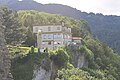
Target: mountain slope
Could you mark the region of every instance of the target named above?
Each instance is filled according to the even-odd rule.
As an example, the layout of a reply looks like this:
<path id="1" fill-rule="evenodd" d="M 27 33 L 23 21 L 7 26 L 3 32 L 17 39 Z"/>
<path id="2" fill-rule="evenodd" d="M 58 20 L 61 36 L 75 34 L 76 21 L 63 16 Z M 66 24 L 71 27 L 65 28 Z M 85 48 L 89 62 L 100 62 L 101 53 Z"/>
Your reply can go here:
<path id="1" fill-rule="evenodd" d="M 82 38 L 82 45 L 78 46 L 67 46 L 63 48 L 58 49 L 54 51 L 48 51 L 47 49 L 44 51 L 46 52 L 41 54 L 40 52 L 34 49 L 34 47 L 32 47 L 31 46 L 31 51 L 28 51 L 26 51 L 25 47 L 22 50 L 23 47 L 10 47 L 12 51 L 10 51 L 13 57 L 12 62 L 12 72 L 14 79 L 15 80 L 24 80 L 36 80 L 37 77 L 38 79 L 39 80 L 49 80 L 43 77 L 50 73 L 49 72 L 50 70 L 52 75 L 48 76 L 51 77 L 52 77 L 51 80 L 55 80 L 54 78 L 57 78 L 57 80 L 103 80 L 119 80 L 120 78 L 120 56 L 114 53 L 114 51 L 110 48 L 98 40 L 93 38 L 91 34 L 90 35 L 89 27 L 85 26 L 88 24 L 86 22 L 82 20 L 78 20 L 64 16 L 56 14 L 52 14 L 41 12 L 36 11 L 32 10 L 19 10 L 18 13 L 20 22 L 22 22 L 23 27 L 28 28 L 33 27 L 30 25 L 44 25 L 49 23 L 50 24 L 60 24 L 62 20 L 63 22 L 64 20 L 65 26 L 68 26 L 72 28 L 72 34 L 76 36 L 81 36 Z M 30 49 L 30 48 L 26 47 L 27 49 L 28 50 Z M 41 77 L 41 73 L 43 73 L 42 75 Z M 34 74 L 35 79 L 33 77 Z M 32 36 L 31 34 L 28 35 Z M 30 40 L 31 39 L 27 40 L 30 41 Z M 23 55 L 21 54 L 22 52 L 23 54 Z M 52 66 L 52 67 L 49 66 L 53 65 Z M 43 70 L 40 69 L 43 68 Z M 24 54 L 26 53 L 27 55 Z M 82 36 L 83 34 L 83 38 Z M 17 55 L 16 53 L 17 51 Z M 81 64 L 81 68 L 80 66 Z M 37 71 L 37 75 L 36 73 Z M 45 71 L 45 75 L 44 73 Z"/>
<path id="2" fill-rule="evenodd" d="M 46 4 L 44 5 L 31 0 L 25 0 L 21 1 L 13 0 L 15 1 L 11 0 L 1 0 L 0 3 L 0 5 L 6 5 L 10 8 L 14 10 L 35 10 L 43 12 L 53 13 L 56 14 L 60 14 L 71 17 L 77 19 L 85 19 L 90 25 L 91 31 L 92 31 L 94 36 L 98 38 L 102 41 L 109 45 L 111 47 L 115 50 L 120 52 L 120 35 L 119 37 L 120 31 L 120 17 L 118 16 L 107 16 L 100 14 L 89 13 L 89 14 L 85 12 L 82 12 L 74 8 L 69 7 L 69 6 L 57 4 Z"/>

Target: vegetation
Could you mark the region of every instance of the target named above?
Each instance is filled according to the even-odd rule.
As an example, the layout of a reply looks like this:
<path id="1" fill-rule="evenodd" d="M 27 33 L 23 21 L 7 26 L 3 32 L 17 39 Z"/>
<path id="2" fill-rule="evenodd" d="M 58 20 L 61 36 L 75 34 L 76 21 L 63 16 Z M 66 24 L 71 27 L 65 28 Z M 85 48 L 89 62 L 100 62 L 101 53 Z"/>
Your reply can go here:
<path id="1" fill-rule="evenodd" d="M 100 75 L 98 76 L 92 76 L 87 72 L 86 71 L 75 68 L 71 68 L 73 69 L 63 69 L 58 71 L 58 77 L 54 80 L 65 80 L 63 79 L 67 80 L 115 80 L 115 79 L 109 76 L 107 79 L 104 75 L 104 74 L 99 71 L 94 73 L 97 75 Z M 99 78 L 100 76 L 100 79 Z"/>
<path id="2" fill-rule="evenodd" d="M 65 26 L 73 28 L 72 29 L 73 36 L 80 36 L 82 37 L 90 33 L 90 30 L 86 21 L 82 20 L 81 21 L 77 20 L 72 19 L 74 18 L 70 18 L 60 15 L 54 14 L 50 14 L 42 12 L 34 11 L 30 10 L 32 11 L 23 10 L 25 11 L 21 10 L 23 11 L 19 11 L 18 13 L 20 22 L 25 29 L 26 32 L 27 30 L 26 34 L 27 32 L 26 36 L 27 34 L 27 38 L 24 44 L 31 46 L 35 44 L 36 41 L 35 38 L 34 34 L 32 32 L 32 27 L 38 25 L 54 25 L 61 24 L 63 21 L 65 24 Z"/>
<path id="3" fill-rule="evenodd" d="M 118 16 L 114 16 L 112 15 L 108 16 L 100 14 L 99 14 L 89 13 L 91 14 L 87 14 L 83 16 L 83 20 L 84 19 L 89 22 L 90 26 L 91 29 L 94 36 L 95 37 L 97 38 L 109 46 L 113 49 L 116 50 L 120 55 L 120 39 L 119 41 L 120 37 L 119 35 L 120 33 L 120 26 L 119 28 L 120 22 L 120 17 Z"/>
<path id="4" fill-rule="evenodd" d="M 73 64 L 71 64 L 70 59 L 72 57 L 69 52 L 65 50 L 66 48 L 61 49 L 61 48 L 55 51 L 49 52 L 51 53 L 46 53 L 46 52 L 42 54 L 34 51 L 36 50 L 31 47 L 31 52 L 30 50 L 28 55 L 24 56 L 23 55 L 18 57 L 17 56 L 13 59 L 12 60 L 12 73 L 15 79 L 16 80 L 31 80 L 33 77 L 33 72 L 34 68 L 33 65 L 39 65 L 40 61 L 46 57 L 47 55 L 49 59 L 53 60 L 58 67 L 61 67 L 57 74 L 56 80 L 63 80 L 61 79 L 71 80 L 75 79 L 82 80 L 119 80 L 119 76 L 120 68 L 119 70 L 120 62 L 120 57 L 114 53 L 110 52 L 102 53 L 95 52 L 91 49 L 88 48 L 88 45 L 83 45 L 86 46 L 86 49 L 82 49 L 82 51 L 80 47 L 80 52 L 83 53 L 83 52 L 87 55 L 90 53 L 94 54 L 94 56 L 91 56 L 95 59 L 91 59 L 91 57 L 86 56 L 86 57 L 88 61 L 88 67 L 84 67 L 80 69 L 75 68 Z M 49 66 L 48 68 L 46 64 L 45 69 L 49 70 L 50 67 Z M 105 51 L 110 49 L 108 48 L 106 48 Z M 101 51 L 103 49 L 100 49 L 97 51 Z M 92 44 L 95 46 L 98 46 L 96 45 Z M 75 48 L 71 49 L 74 50 Z M 34 52 L 35 53 L 30 53 L 32 52 Z M 95 42 L 97 41 L 95 40 L 94 40 Z M 67 57 L 69 56 L 70 58 Z M 24 69 L 24 74 L 23 72 Z M 86 52 L 87 50 L 88 52 Z M 29 72 L 29 76 L 28 74 Z"/>
<path id="5" fill-rule="evenodd" d="M 8 6 L 14 10 L 35 10 L 45 12 L 57 14 L 61 14 L 67 16 L 80 20 L 82 19 L 86 20 L 89 24 L 92 31 L 93 35 L 111 47 L 115 50 L 119 52 L 120 55 L 120 35 L 119 37 L 120 31 L 120 18 L 119 16 L 109 15 L 105 15 L 98 13 L 99 14 L 90 13 L 82 12 L 76 9 L 65 5 L 57 4 L 47 4 L 43 5 L 34 1 L 35 0 L 21 0 L 23 1 L 22 3 L 17 0 L 12 1 L 10 0 L 1 0 L 0 5 L 6 5 Z M 27 6 L 27 5 L 31 5 L 32 6 Z M 28 38 L 31 39 L 33 38 Z M 63 9 L 60 9 L 61 8 Z"/>
<path id="6" fill-rule="evenodd" d="M 10 55 L 11 59 L 15 59 L 14 58 L 27 55 L 30 51 L 32 49 L 29 47 L 25 47 L 15 46 L 11 46 L 9 45 L 7 46 L 11 55 L 11 57 Z M 34 48 L 34 51 L 37 52 L 39 50 L 36 48 Z"/>
<path id="7" fill-rule="evenodd" d="M 69 62 L 69 56 L 65 50 L 61 48 L 59 49 L 57 51 L 56 50 L 54 55 L 51 55 L 51 60 L 53 60 L 56 65 L 60 68 L 63 67 L 67 67 L 67 63 Z"/>
<path id="8" fill-rule="evenodd" d="M 88 67 L 89 68 L 94 70 L 95 69 L 103 71 L 105 74 L 109 76 L 110 75 L 112 75 L 115 79 L 119 80 L 119 76 L 120 76 L 119 72 L 120 70 L 119 65 L 120 67 L 119 59 L 120 61 L 120 56 L 119 56 L 116 54 L 115 54 L 113 50 L 104 44 L 102 43 L 98 40 L 94 40 L 92 37 L 88 36 L 84 39 L 85 41 L 85 43 L 86 47 L 92 51 L 93 54 L 94 52 L 94 60 L 91 62 L 90 60 Z"/>
<path id="9" fill-rule="evenodd" d="M 32 31 L 32 26 L 35 25 L 43 25 L 50 24 L 54 25 L 57 24 L 61 24 L 61 20 L 62 21 L 64 22 L 66 26 L 71 27 L 72 29 L 73 36 L 81 36 L 83 40 L 82 41 L 82 45 L 78 46 L 71 46 L 63 48 L 61 48 L 55 51 L 49 51 L 47 48 L 44 53 L 40 53 L 39 49 L 37 49 L 32 46 L 31 48 L 27 47 L 13 46 L 8 46 L 11 55 L 12 65 L 11 71 L 15 80 L 32 80 L 33 76 L 33 71 L 35 66 L 37 65 L 41 66 L 40 63 L 43 59 L 47 59 L 48 62 L 47 63 L 52 60 L 58 67 L 60 67 L 57 73 L 56 79 L 59 80 L 63 79 L 70 80 L 76 79 L 79 80 L 119 80 L 120 78 L 120 56 L 119 56 L 110 48 L 104 44 L 99 41 L 98 39 L 94 39 L 90 33 L 91 33 L 87 23 L 85 21 L 81 20 L 81 21 L 66 17 L 61 15 L 51 14 L 41 12 L 33 11 L 19 11 L 18 14 L 18 19 L 21 26 L 26 32 L 21 34 L 27 35 L 26 39 L 27 39 L 24 44 L 25 45 L 31 46 L 32 45 L 35 43 L 34 34 L 30 31 Z M 72 62 L 74 60 L 73 57 L 76 53 L 80 54 L 84 54 L 84 55 L 88 62 L 88 66 L 86 66 L 80 69 L 76 69 L 76 68 Z M 43 66 L 46 69 L 44 70 L 49 70 L 50 66 L 47 64 Z M 17 37 L 17 39 L 18 40 L 13 40 L 16 36 L 13 36 L 13 38 L 8 38 L 11 40 L 9 41 L 16 41 L 14 42 L 18 41 L 19 38 Z M 18 27 L 11 25 L 13 27 L 7 29 L 12 29 L 16 31 Z M 13 30 L 11 34 L 11 35 L 17 35 L 19 32 L 15 34 Z M 10 25 L 11 24 L 6 23 L 5 25 L 8 27 L 10 27 L 6 25 Z M 12 18 L 13 22 L 17 18 Z M 4 16 L 3 19 L 3 20 L 7 20 Z M 6 12 L 6 10 L 8 9 L 4 8 Z M 8 18 L 9 21 L 9 16 L 7 16 Z M 15 23 L 18 24 L 18 23 L 19 22 Z"/>
<path id="10" fill-rule="evenodd" d="M 24 41 L 25 37 L 24 34 L 24 30 L 23 30 L 21 25 L 20 24 L 18 20 L 18 16 L 17 12 L 10 10 L 5 7 L 0 7 L 0 11 L 4 12 L 3 13 L 2 15 L 3 19 L 2 25 L 5 26 L 5 32 L 4 30 L 5 34 L 4 32 L 5 36 L 5 37 L 7 44 L 12 44 L 13 45 L 20 44 Z"/>
<path id="11" fill-rule="evenodd" d="M 12 46 L 14 47 L 11 46 L 11 49 L 9 46 L 9 50 L 12 57 L 11 58 L 11 62 L 12 60 L 11 65 L 12 65 L 11 68 L 11 72 L 13 76 L 14 80 L 32 80 L 33 78 L 33 73 L 34 67 L 37 63 L 38 66 L 42 58 L 41 57 L 41 53 L 38 53 L 38 49 L 33 47 L 29 48 L 31 47 L 16 47 Z"/>

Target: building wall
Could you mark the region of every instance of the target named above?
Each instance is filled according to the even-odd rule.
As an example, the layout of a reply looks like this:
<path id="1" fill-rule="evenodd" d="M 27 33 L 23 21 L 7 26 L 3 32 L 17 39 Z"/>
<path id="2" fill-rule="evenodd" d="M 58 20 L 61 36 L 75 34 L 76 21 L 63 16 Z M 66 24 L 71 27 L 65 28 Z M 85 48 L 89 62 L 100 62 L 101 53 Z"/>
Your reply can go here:
<path id="1" fill-rule="evenodd" d="M 33 27 L 33 31 L 34 33 L 38 33 L 38 37 L 37 35 L 38 39 L 37 37 L 38 42 L 37 40 L 38 44 L 37 42 L 39 48 L 43 49 L 47 48 L 51 49 L 55 49 L 60 46 L 64 46 L 69 44 L 68 43 L 72 41 L 72 39 L 71 28 L 63 27 L 60 25 L 50 25 L 46 26 L 35 26 Z M 39 30 L 41 30 L 40 34 L 39 35 Z"/>
<path id="2" fill-rule="evenodd" d="M 69 44 L 72 40 L 71 37 L 73 36 L 70 34 L 59 33 L 55 33 L 53 34 L 42 34 L 42 48 L 46 48 L 47 47 L 51 49 L 54 49 L 59 46 L 64 46 Z M 48 36 L 51 35 L 51 38 Z"/>
<path id="3" fill-rule="evenodd" d="M 34 26 L 33 29 L 33 33 L 36 33 L 40 30 L 42 30 L 42 32 L 58 32 L 62 31 L 62 26 L 60 25 L 50 25 L 46 26 Z"/>

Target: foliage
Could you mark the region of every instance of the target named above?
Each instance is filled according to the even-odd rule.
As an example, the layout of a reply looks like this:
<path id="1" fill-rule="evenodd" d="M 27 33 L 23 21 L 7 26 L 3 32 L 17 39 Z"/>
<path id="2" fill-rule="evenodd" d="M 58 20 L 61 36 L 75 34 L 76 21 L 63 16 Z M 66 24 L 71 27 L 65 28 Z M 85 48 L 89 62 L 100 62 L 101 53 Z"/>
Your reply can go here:
<path id="1" fill-rule="evenodd" d="M 91 76 L 96 78 L 104 80 L 104 79 L 107 80 L 119 80 L 120 76 L 119 78 L 120 73 L 119 75 L 120 71 L 120 56 L 115 53 L 112 49 L 101 42 L 97 39 L 95 39 L 90 35 L 88 35 L 84 37 L 82 41 L 82 45 L 79 47 L 73 46 L 65 47 L 65 48 L 67 51 L 69 55 L 71 60 L 70 61 L 71 64 L 75 59 L 73 58 L 78 55 L 82 53 L 82 55 L 83 53 L 88 61 L 88 66 L 86 68 L 82 68 L 82 70 L 87 71 L 90 75 Z M 76 55 L 76 53 L 80 53 L 78 54 Z"/>
<path id="2" fill-rule="evenodd" d="M 120 31 L 120 18 L 119 16 L 111 15 L 104 15 L 100 13 L 97 14 L 91 13 L 82 12 L 78 10 L 65 5 L 57 4 L 48 4 L 44 5 L 38 4 L 38 3 L 31 0 L 29 0 L 29 2 L 25 0 L 23 0 L 23 2 L 22 3 L 17 0 L 12 1 L 8 0 L 2 0 L 0 3 L 2 5 L 6 5 L 13 9 L 14 10 L 22 10 L 20 9 L 29 10 L 35 10 L 45 12 L 51 13 L 64 15 L 70 17 L 80 20 L 83 19 L 87 21 L 90 26 L 91 29 L 94 36 L 98 38 L 102 41 L 106 43 L 115 50 L 119 52 L 120 52 L 120 35 L 119 37 Z M 52 20 L 52 21 L 56 22 L 56 18 L 55 18 L 53 19 Z M 79 32 L 76 28 L 76 30 L 77 32 L 75 33 Z M 27 6 L 27 5 L 31 5 L 32 6 Z M 39 21 L 42 22 L 42 21 L 43 20 Z M 42 19 L 41 16 L 40 18 Z M 51 19 L 50 17 L 49 19 Z M 19 4 L 21 5 L 18 5 Z M 31 20 L 30 21 L 31 23 Z"/>
<path id="3" fill-rule="evenodd" d="M 18 15 L 16 11 L 9 10 L 8 8 L 4 7 L 0 7 L 0 9 L 3 13 L 2 18 L 3 16 L 3 24 L 2 22 L 3 26 L 7 27 L 5 29 L 5 37 L 7 44 L 12 44 L 13 45 L 20 44 L 25 40 L 24 29 L 23 31 L 22 27 L 19 22 Z"/>
<path id="4" fill-rule="evenodd" d="M 26 56 L 31 50 L 31 48 L 29 47 L 24 47 L 16 46 L 12 46 L 8 45 L 7 47 L 8 47 L 11 59 L 13 59 L 17 57 L 24 56 Z M 34 48 L 34 51 L 37 52 L 37 48 Z"/>
<path id="5" fill-rule="evenodd" d="M 36 37 L 32 32 L 33 28 L 31 27 L 35 26 L 48 25 L 61 25 L 62 22 L 66 23 L 65 24 L 65 26 L 73 28 L 72 29 L 73 36 L 81 36 L 81 37 L 86 35 L 90 33 L 90 30 L 86 21 L 82 20 L 75 20 L 75 19 L 60 15 L 56 14 L 52 14 L 41 12 L 30 10 L 31 11 L 25 10 L 20 10 L 22 11 L 18 11 L 18 14 L 21 25 L 24 27 L 26 32 L 27 38 L 24 44 L 31 46 L 35 44 L 36 42 Z"/>
<path id="6" fill-rule="evenodd" d="M 94 60 L 93 57 L 94 59 L 94 55 L 92 51 L 88 49 L 85 45 L 82 45 L 80 48 L 80 52 L 85 53 L 85 57 L 89 60 Z"/>
<path id="7" fill-rule="evenodd" d="M 82 21 L 75 20 L 71 18 L 66 17 L 61 15 L 51 14 L 41 12 L 33 11 L 20 11 L 18 12 L 19 16 L 19 19 L 23 27 L 27 29 L 32 30 L 31 26 L 34 25 L 44 25 L 53 24 L 51 25 L 60 24 L 62 20 L 63 21 L 65 22 L 65 25 L 72 28 L 72 32 L 74 36 L 80 36 L 83 38 L 82 43 L 82 45 L 74 47 L 72 46 L 68 48 L 68 47 L 63 48 L 65 49 L 59 49 L 55 51 L 53 51 L 49 53 L 49 50 L 46 49 L 46 52 L 42 54 L 40 52 L 38 53 L 34 52 L 32 47 L 32 51 L 31 54 L 27 55 L 25 59 L 27 59 L 29 60 L 23 60 L 23 55 L 18 57 L 15 57 L 19 63 L 19 59 L 21 59 L 24 61 L 21 62 L 25 62 L 30 60 L 30 65 L 34 65 L 33 63 L 39 64 L 40 61 L 46 57 L 49 58 L 54 61 L 54 62 L 58 67 L 63 68 L 67 68 L 60 71 L 58 71 L 58 80 L 64 78 L 70 80 L 74 79 L 83 80 L 105 80 L 119 80 L 120 78 L 120 56 L 119 56 L 110 48 L 104 44 L 102 43 L 97 39 L 95 39 L 91 36 L 89 28 L 86 27 L 88 27 L 86 22 L 81 20 Z M 78 53 L 79 54 L 84 54 L 86 58 L 88 61 L 88 65 L 86 69 L 82 68 L 82 71 L 77 69 L 74 69 L 72 65 L 73 56 Z M 24 65 L 24 68 L 27 68 L 25 67 L 28 63 L 25 65 L 22 63 L 18 64 L 18 66 L 16 66 L 17 64 L 16 60 L 14 60 L 12 66 L 14 66 L 13 71 L 13 73 L 16 77 L 18 74 L 24 76 L 20 73 L 19 73 L 22 68 L 18 68 Z M 32 38 L 33 38 L 32 34 L 30 31 L 31 35 L 27 35 Z M 16 76 L 14 73 L 14 68 L 15 70 Z M 30 56 L 29 59 L 28 58 L 28 56 Z M 30 73 L 32 74 L 32 70 Z M 17 52 L 16 50 L 15 52 Z M 76 56 L 78 56 L 77 54 Z M 30 24 L 31 23 L 33 24 Z"/>
<path id="8" fill-rule="evenodd" d="M 93 69 L 103 70 L 104 74 L 108 76 L 110 75 L 114 76 L 112 77 L 116 79 L 119 80 L 120 76 L 119 78 L 120 73 L 119 75 L 120 71 L 120 56 L 115 53 L 114 52 L 113 50 L 104 44 L 102 43 L 97 39 L 93 39 L 92 37 L 88 36 L 86 36 L 84 40 L 85 42 L 86 47 L 94 53 L 94 61 L 93 59 L 91 63 L 89 63 L 88 68 Z M 96 64 L 96 68 L 94 67 Z"/>
<path id="9" fill-rule="evenodd" d="M 118 34 L 120 34 L 120 26 L 119 28 L 120 22 L 120 17 L 118 16 L 111 16 L 113 15 L 105 16 L 107 15 L 97 14 L 92 13 L 88 14 L 85 14 L 87 15 L 82 17 L 87 21 L 88 21 L 88 22 L 91 26 L 90 27 L 94 36 L 111 47 L 111 48 L 115 50 L 119 53 L 120 53 L 120 39 L 119 41 L 120 37 Z"/>
<path id="10" fill-rule="evenodd" d="M 36 52 L 37 50 L 38 49 L 31 47 L 33 48 L 27 47 L 11 47 L 13 48 L 9 48 L 11 56 L 13 56 L 13 53 L 16 53 L 17 51 L 17 55 L 15 55 L 14 54 L 14 58 L 11 58 L 11 62 L 12 60 L 11 65 L 11 72 L 13 76 L 14 80 L 32 80 L 33 78 L 33 73 L 34 67 L 35 65 L 39 65 L 42 58 L 41 59 L 41 54 Z"/>
<path id="11" fill-rule="evenodd" d="M 20 56 L 13 59 L 12 64 L 12 71 L 15 79 L 16 77 L 20 78 L 16 80 L 20 80 L 22 79 L 19 79 L 23 77 L 22 68 L 24 68 L 24 76 L 28 74 L 26 73 L 29 73 L 29 79 L 31 80 L 33 72 L 32 73 L 33 67 L 31 66 L 36 64 L 38 65 L 41 60 L 42 59 L 48 55 L 48 59 L 51 54 L 51 61 L 52 59 L 55 63 L 57 65 L 61 67 L 62 65 L 62 68 L 67 68 L 58 71 L 58 78 L 57 76 L 56 80 L 60 80 L 64 79 L 71 80 L 75 79 L 82 80 L 119 80 L 119 76 L 120 66 L 119 61 L 120 63 L 120 57 L 114 53 L 113 52 L 110 48 L 105 46 L 106 45 L 101 44 L 98 40 L 94 40 L 91 38 L 87 37 L 84 39 L 85 45 L 83 44 L 84 45 L 79 47 L 81 48 L 78 48 L 81 53 L 83 53 L 87 54 L 86 58 L 89 60 L 88 68 L 82 68 L 82 70 L 75 69 L 72 64 L 69 63 L 69 60 L 71 56 L 70 53 L 66 52 L 66 49 L 59 49 L 55 51 L 50 52 L 50 55 L 48 50 L 45 54 L 37 53 L 27 54 L 27 56 L 22 57 Z M 88 54 L 94 54 L 94 59 L 90 58 L 92 57 L 87 57 L 89 55 Z M 27 80 L 28 77 L 27 76 L 23 78 L 23 80 Z M 98 45 L 98 42 L 99 43 L 99 47 Z M 18 51 L 20 49 L 19 47 Z M 24 49 L 23 47 L 22 51 Z M 77 50 L 74 48 L 73 48 L 73 49 Z M 28 65 L 29 67 L 29 68 L 27 67 Z M 19 77 L 17 76 L 18 74 L 19 76 Z M 93 41 L 92 43 L 90 42 Z M 95 43 L 96 41 L 97 43 Z M 100 43 L 101 45 L 100 47 Z M 31 49 L 30 47 L 29 49 Z M 100 49 L 101 48 L 103 49 Z"/>
<path id="12" fill-rule="evenodd" d="M 91 75 L 87 72 L 80 69 L 74 68 L 70 69 L 65 69 L 59 70 L 57 75 L 59 76 L 54 80 L 101 80 L 101 79 L 96 78 L 92 76 L 89 76 Z M 106 80 L 108 79 L 103 78 L 102 80 Z"/>
<path id="13" fill-rule="evenodd" d="M 66 66 L 69 60 L 69 56 L 66 51 L 61 48 L 55 51 L 56 55 L 51 55 L 51 60 L 53 60 L 53 61 L 57 66 L 61 68 L 62 67 L 68 67 Z"/>
<path id="14" fill-rule="evenodd" d="M 34 67 L 33 69 L 34 64 L 33 66 L 33 61 L 29 59 L 31 57 L 25 56 L 27 57 L 17 58 L 13 59 L 12 61 L 11 72 L 13 76 L 14 80 L 32 80 L 33 76 L 33 71 Z"/>

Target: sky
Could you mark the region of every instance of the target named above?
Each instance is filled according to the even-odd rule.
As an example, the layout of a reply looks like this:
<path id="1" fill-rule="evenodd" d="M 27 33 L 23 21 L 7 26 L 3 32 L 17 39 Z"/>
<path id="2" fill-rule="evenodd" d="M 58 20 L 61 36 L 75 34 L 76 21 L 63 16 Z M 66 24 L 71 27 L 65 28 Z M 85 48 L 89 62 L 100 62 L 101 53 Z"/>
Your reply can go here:
<path id="1" fill-rule="evenodd" d="M 90 13 L 88 12 L 101 13 L 105 15 L 119 15 L 120 17 L 120 0 L 33 0 L 43 4 L 54 3 L 60 4 L 67 5 L 82 11 L 86 12 Z"/>

